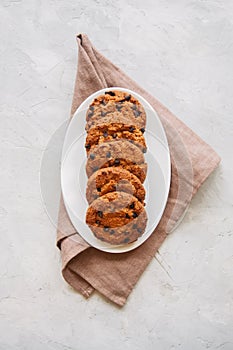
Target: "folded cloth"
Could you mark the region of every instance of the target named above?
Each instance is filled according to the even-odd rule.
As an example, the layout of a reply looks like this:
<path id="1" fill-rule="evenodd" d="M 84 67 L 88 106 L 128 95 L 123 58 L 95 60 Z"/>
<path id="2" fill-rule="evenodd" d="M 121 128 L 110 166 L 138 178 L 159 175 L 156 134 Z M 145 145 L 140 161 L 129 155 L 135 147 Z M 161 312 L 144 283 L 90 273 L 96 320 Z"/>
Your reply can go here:
<path id="1" fill-rule="evenodd" d="M 133 90 L 143 96 L 155 109 L 161 120 L 167 135 L 172 163 L 172 171 L 170 192 L 166 207 L 160 223 L 146 242 L 139 247 L 129 252 L 118 254 L 106 253 L 89 246 L 76 231 L 69 219 L 62 198 L 59 212 L 57 236 L 57 245 L 61 249 L 63 278 L 75 289 L 86 297 L 90 296 L 95 289 L 107 298 L 117 304 L 123 306 L 136 283 L 143 272 L 168 234 L 172 231 L 179 221 L 197 190 L 219 163 L 220 159 L 213 149 L 200 138 L 156 99 L 140 87 L 123 72 L 94 48 L 86 35 L 80 34 L 77 38 L 79 50 L 78 66 L 71 112 L 71 117 L 83 100 L 99 89 L 116 86 Z"/>

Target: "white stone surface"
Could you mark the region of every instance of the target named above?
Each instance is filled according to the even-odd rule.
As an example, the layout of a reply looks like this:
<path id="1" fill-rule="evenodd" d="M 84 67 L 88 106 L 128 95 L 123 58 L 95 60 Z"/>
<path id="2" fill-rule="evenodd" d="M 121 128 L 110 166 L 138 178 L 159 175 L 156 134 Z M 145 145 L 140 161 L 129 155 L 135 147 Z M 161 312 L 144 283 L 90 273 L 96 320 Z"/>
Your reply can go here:
<path id="1" fill-rule="evenodd" d="M 0 133 L 1 137 L 0 208 L 1 229 L 0 248 L 0 349 L 51 350 L 134 349 L 193 350 L 212 349 L 233 350 L 233 210 L 232 206 L 233 88 L 233 2 L 229 0 L 130 0 L 124 1 L 78 0 L 0 0 L 1 33 L 0 56 Z M 73 291 L 61 277 L 59 252 L 55 246 L 55 232 L 41 204 L 39 181 L 40 160 L 47 143 L 53 133 L 69 115 L 77 60 L 75 36 L 77 32 L 86 32 L 99 50 L 123 69 L 145 88 L 149 90 L 203 138 L 215 148 L 222 158 L 222 165 L 203 186 L 194 199 L 181 225 L 166 241 L 141 278 L 124 308 L 120 309 L 109 303 L 96 293 L 88 300 Z"/>

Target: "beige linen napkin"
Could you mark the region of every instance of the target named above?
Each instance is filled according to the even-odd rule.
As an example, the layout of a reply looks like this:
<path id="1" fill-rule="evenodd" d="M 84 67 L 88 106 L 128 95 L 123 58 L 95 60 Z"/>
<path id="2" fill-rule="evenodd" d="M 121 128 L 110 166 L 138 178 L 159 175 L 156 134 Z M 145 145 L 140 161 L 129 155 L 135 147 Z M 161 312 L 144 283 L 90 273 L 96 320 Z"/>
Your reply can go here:
<path id="1" fill-rule="evenodd" d="M 103 295 L 115 303 L 121 306 L 125 304 L 127 298 L 141 275 L 170 231 L 175 227 L 197 190 L 219 163 L 220 159 L 213 149 L 202 140 L 191 130 L 156 99 L 139 86 L 117 67 L 97 51 L 92 45 L 87 36 L 82 34 L 77 36 L 79 49 L 78 66 L 71 115 L 74 113 L 83 100 L 96 91 L 103 88 L 116 86 L 130 89 L 140 94 L 151 104 L 158 114 L 164 126 L 168 139 L 172 162 L 172 173 L 171 186 L 168 201 L 161 221 L 151 236 L 143 245 L 132 251 L 120 254 L 105 253 L 89 246 L 76 231 L 70 221 L 61 198 L 60 213 L 59 211 L 57 238 L 57 245 L 61 249 L 62 263 L 62 272 L 65 280 L 85 297 L 89 297 L 94 290 L 98 290 Z"/>

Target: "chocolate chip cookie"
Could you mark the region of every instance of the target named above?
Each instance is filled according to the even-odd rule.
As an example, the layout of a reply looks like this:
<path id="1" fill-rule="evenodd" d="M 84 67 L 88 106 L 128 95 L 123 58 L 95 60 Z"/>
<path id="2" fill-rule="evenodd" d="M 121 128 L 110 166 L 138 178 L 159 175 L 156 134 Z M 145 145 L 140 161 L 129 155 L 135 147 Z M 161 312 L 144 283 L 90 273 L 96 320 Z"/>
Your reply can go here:
<path id="1" fill-rule="evenodd" d="M 88 153 L 93 146 L 100 144 L 104 142 L 122 139 L 128 140 L 141 149 L 144 154 L 147 149 L 145 139 L 141 130 L 133 125 L 129 125 L 121 123 L 113 123 L 101 125 L 91 128 L 88 132 L 86 139 L 85 147 Z"/>
<path id="2" fill-rule="evenodd" d="M 95 172 L 100 169 L 110 167 L 114 167 L 126 169 L 139 178 L 139 180 L 143 183 L 145 179 L 147 171 L 147 165 L 145 161 L 143 152 L 136 146 L 130 142 L 126 140 L 122 139 L 103 143 L 92 148 L 88 155 L 86 166 L 86 171 L 88 178 Z"/>
<path id="3" fill-rule="evenodd" d="M 120 91 L 113 90 L 115 91 L 108 91 L 94 99 L 94 100 L 89 107 L 86 116 L 87 123 L 93 118 L 100 118 L 105 116 L 109 113 L 116 112 L 120 112 L 129 119 L 130 119 L 133 124 L 139 128 L 145 128 L 146 122 L 146 114 L 144 109 L 140 102 L 136 98 L 130 94 Z"/>
<path id="4" fill-rule="evenodd" d="M 136 197 L 124 192 L 110 192 L 93 201 L 89 207 L 86 214 L 86 222 L 96 237 L 101 240 L 115 245 L 126 244 L 136 241 L 145 231 L 147 223 L 147 216 L 143 205 Z"/>
<path id="5" fill-rule="evenodd" d="M 130 194 L 136 197 L 139 201 L 143 202 L 145 198 L 145 190 L 140 180 L 134 175 L 128 171 L 122 168 L 118 167 L 109 167 L 107 168 L 101 169 L 95 172 L 89 179 L 87 184 L 86 195 L 87 200 L 89 204 L 99 197 L 107 193 L 112 192 L 125 192 Z"/>
<path id="6" fill-rule="evenodd" d="M 104 117 L 101 118 L 97 115 L 92 118 L 91 118 L 89 122 L 87 122 L 86 127 L 85 129 L 88 131 L 94 127 L 102 125 L 109 124 L 117 123 L 129 125 L 132 123 L 131 119 L 129 118 L 125 115 L 119 112 L 113 112 L 109 113 Z"/>

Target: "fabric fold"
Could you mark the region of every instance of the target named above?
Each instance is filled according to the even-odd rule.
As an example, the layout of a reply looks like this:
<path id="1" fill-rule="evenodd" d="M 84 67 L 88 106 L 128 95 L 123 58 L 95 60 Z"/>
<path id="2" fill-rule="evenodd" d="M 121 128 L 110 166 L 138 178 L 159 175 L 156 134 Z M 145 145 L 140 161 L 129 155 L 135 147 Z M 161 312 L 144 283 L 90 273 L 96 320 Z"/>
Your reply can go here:
<path id="1" fill-rule="evenodd" d="M 121 306 L 125 304 L 127 298 L 145 269 L 166 237 L 174 228 L 179 221 L 197 190 L 219 163 L 220 159 L 216 152 L 156 99 L 143 89 L 111 62 L 95 49 L 86 35 L 80 33 L 77 37 L 79 50 L 78 65 L 71 111 L 71 117 L 80 104 L 91 94 L 103 88 L 116 86 L 132 90 L 143 96 L 157 112 L 164 127 L 168 140 L 172 163 L 172 171 L 170 193 L 164 213 L 159 224 L 151 236 L 144 244 L 130 252 L 120 254 L 106 253 L 90 247 L 76 231 L 70 221 L 62 199 L 60 207 L 57 240 L 62 256 L 62 273 L 67 282 L 85 297 L 89 297 L 96 289 L 108 299 Z"/>

